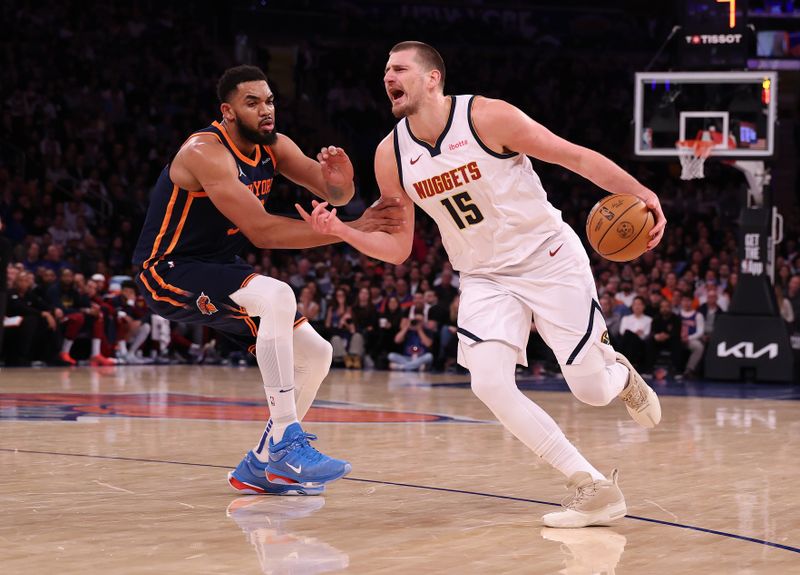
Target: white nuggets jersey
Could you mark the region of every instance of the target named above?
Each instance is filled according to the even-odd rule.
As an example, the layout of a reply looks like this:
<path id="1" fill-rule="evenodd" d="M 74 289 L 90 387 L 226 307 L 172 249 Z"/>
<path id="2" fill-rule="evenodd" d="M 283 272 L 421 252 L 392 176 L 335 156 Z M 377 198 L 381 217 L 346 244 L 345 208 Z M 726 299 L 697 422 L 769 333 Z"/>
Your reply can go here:
<path id="1" fill-rule="evenodd" d="M 519 266 L 531 257 L 547 240 L 563 228 L 561 214 L 548 201 L 540 180 L 526 155 L 515 153 L 497 154 L 481 142 L 472 124 L 471 112 L 474 95 L 452 96 L 450 116 L 443 132 L 433 147 L 411 134 L 407 117 L 400 121 L 394 129 L 394 145 L 400 180 L 405 191 L 438 225 L 446 251 L 455 270 L 470 274 L 492 273 Z"/>

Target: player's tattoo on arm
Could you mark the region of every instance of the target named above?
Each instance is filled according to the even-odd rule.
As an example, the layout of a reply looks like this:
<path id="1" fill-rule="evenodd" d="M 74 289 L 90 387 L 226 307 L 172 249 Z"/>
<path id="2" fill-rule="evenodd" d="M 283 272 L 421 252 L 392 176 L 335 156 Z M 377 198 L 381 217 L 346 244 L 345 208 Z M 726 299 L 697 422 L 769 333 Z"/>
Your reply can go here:
<path id="1" fill-rule="evenodd" d="M 331 204 L 336 205 L 340 205 L 345 203 L 349 198 L 350 194 L 347 188 L 338 186 L 328 185 L 327 188 L 327 201 Z"/>

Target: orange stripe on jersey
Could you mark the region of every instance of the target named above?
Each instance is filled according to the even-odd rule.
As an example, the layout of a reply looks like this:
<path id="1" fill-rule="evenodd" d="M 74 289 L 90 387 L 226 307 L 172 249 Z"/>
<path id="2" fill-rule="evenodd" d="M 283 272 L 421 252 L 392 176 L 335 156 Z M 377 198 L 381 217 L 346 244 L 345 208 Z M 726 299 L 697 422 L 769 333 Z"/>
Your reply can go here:
<path id="1" fill-rule="evenodd" d="M 198 190 L 200 191 L 192 192 L 188 192 L 189 196 L 193 198 L 199 198 L 208 197 L 208 193 L 202 190 Z"/>
<path id="2" fill-rule="evenodd" d="M 257 328 L 254 322 L 250 317 L 245 315 L 241 316 L 237 315 L 233 315 L 232 318 L 243 320 L 248 326 L 253 336 L 257 338 Z"/>
<path id="3" fill-rule="evenodd" d="M 252 345 L 248 347 L 248 352 L 253 355 L 255 356 L 256 347 L 255 344 Z"/>
<path id="4" fill-rule="evenodd" d="M 255 323 L 250 317 L 245 317 L 245 321 L 250 327 L 253 336 L 256 337 L 258 333 L 258 329 Z"/>
<path id="5" fill-rule="evenodd" d="M 186 308 L 186 305 L 176 301 L 173 299 L 166 297 L 159 296 L 156 292 L 150 285 L 142 272 L 140 275 L 142 282 L 150 293 L 153 299 L 157 301 L 163 301 L 169 303 L 174 306 L 182 308 Z"/>
<path id="6" fill-rule="evenodd" d="M 277 160 L 275 155 L 273 151 L 270 146 L 265 145 L 264 148 L 265 150 L 272 160 L 274 170 L 277 172 Z"/>
<path id="7" fill-rule="evenodd" d="M 299 319 L 294 322 L 294 329 L 297 329 L 299 326 L 308 321 L 308 320 L 305 316 L 301 316 Z"/>
<path id="8" fill-rule="evenodd" d="M 255 273 L 253 273 L 248 276 L 245 279 L 242 283 L 240 287 L 240 289 L 246 287 L 250 282 L 253 278 L 258 277 L 259 274 Z"/>
<path id="9" fill-rule="evenodd" d="M 202 136 L 212 136 L 217 139 L 221 144 L 222 142 L 221 138 L 216 133 L 212 132 L 197 132 L 188 136 L 181 146 L 182 147 L 191 139 L 195 137 Z"/>
<path id="10" fill-rule="evenodd" d="M 154 243 L 150 258 L 144 262 L 143 266 L 146 270 L 153 259 L 155 259 L 161 241 L 168 227 L 169 222 L 171 218 L 173 209 L 178 196 L 179 189 L 177 185 L 173 185 L 173 189 L 161 227 Z"/>
<path id="11" fill-rule="evenodd" d="M 161 257 L 167 256 L 174 248 L 178 241 L 186 221 L 190 207 L 193 201 L 193 197 L 189 196 L 187 200 L 171 242 Z"/>
<path id="12" fill-rule="evenodd" d="M 148 268 L 159 286 L 165 289 L 173 292 L 180 295 L 185 296 L 189 296 L 190 292 L 174 286 L 165 282 L 161 276 L 157 272 L 155 267 Z"/>
<path id="13" fill-rule="evenodd" d="M 232 141 L 225 127 L 217 121 L 215 121 L 211 124 L 218 129 L 219 129 L 225 139 L 233 152 L 243 162 L 252 167 L 256 167 L 261 159 L 261 150 L 259 146 L 256 146 L 255 158 L 251 159 L 244 155 Z"/>

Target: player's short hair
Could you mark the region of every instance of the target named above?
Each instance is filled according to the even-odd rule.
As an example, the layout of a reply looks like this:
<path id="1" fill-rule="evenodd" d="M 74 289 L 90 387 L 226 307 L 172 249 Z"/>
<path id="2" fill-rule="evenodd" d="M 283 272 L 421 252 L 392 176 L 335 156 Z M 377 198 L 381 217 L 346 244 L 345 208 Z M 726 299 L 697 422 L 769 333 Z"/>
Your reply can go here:
<path id="1" fill-rule="evenodd" d="M 239 84 L 252 81 L 267 81 L 267 77 L 261 69 L 255 66 L 247 65 L 240 65 L 226 70 L 220 78 L 217 84 L 217 95 L 220 103 L 228 102 L 231 94 L 235 92 Z"/>
<path id="2" fill-rule="evenodd" d="M 441 76 L 440 87 L 443 91 L 444 87 L 446 72 L 445 65 L 442 57 L 436 49 L 425 43 L 417 41 L 405 41 L 397 44 L 390 50 L 390 54 L 401 51 L 411 49 L 415 50 L 418 60 L 427 69 L 425 71 L 438 70 Z"/>

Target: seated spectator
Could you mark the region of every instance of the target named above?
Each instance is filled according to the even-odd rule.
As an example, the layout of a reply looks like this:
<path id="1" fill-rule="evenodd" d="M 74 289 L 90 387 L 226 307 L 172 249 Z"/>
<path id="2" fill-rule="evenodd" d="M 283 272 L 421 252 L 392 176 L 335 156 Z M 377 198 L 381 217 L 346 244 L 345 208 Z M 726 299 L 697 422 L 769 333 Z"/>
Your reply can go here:
<path id="1" fill-rule="evenodd" d="M 356 357 L 359 368 L 364 352 L 364 340 L 362 335 L 356 332 L 352 317 L 352 308 L 347 302 L 347 293 L 344 288 L 340 287 L 335 290 L 334 300 L 329 307 L 325 322 L 325 327 L 330 339 L 333 350 L 333 364 L 343 364 L 347 367 L 355 367 Z"/>
<path id="2" fill-rule="evenodd" d="M 439 330 L 439 348 L 435 358 L 435 369 L 446 371 L 456 366 L 458 345 L 457 326 L 458 311 L 461 297 L 457 295 L 450 304 L 448 312 L 446 317 L 442 318 Z"/>
<path id="3" fill-rule="evenodd" d="M 458 294 L 458 286 L 452 270 L 448 263 L 437 280 L 434 281 L 434 290 L 439 300 L 443 305 L 448 306 Z"/>
<path id="4" fill-rule="evenodd" d="M 367 368 L 374 368 L 377 350 L 378 338 L 373 336 L 378 326 L 378 314 L 370 300 L 370 290 L 364 286 L 359 290 L 356 302 L 352 308 L 352 328 L 354 332 L 352 338 L 360 337 L 362 341 L 361 346 L 355 345 L 351 342 L 350 350 L 351 358 L 351 366 L 358 369 L 362 368 L 362 361 Z"/>
<path id="5" fill-rule="evenodd" d="M 395 294 L 399 301 L 402 309 L 409 310 L 413 303 L 413 297 L 409 290 L 407 279 L 399 278 L 395 280 Z"/>
<path id="6" fill-rule="evenodd" d="M 104 333 L 103 313 L 100 306 L 96 302 L 91 302 L 85 294 L 81 294 L 74 286 L 75 276 L 70 268 L 64 268 L 61 273 L 60 281 L 49 288 L 48 293 L 48 303 L 54 308 L 60 310 L 64 327 L 64 338 L 59 358 L 67 364 L 74 365 L 78 362 L 70 355 L 74 341 L 86 324 L 91 335 L 91 349 L 90 364 L 99 366 L 113 365 L 114 361 L 102 354 L 101 349 Z"/>
<path id="7" fill-rule="evenodd" d="M 313 325 L 319 321 L 321 312 L 321 306 L 313 298 L 312 290 L 308 286 L 304 286 L 300 291 L 300 295 L 297 302 L 297 312 L 307 318 L 309 322 Z"/>
<path id="8" fill-rule="evenodd" d="M 681 322 L 679 317 L 673 313 L 671 302 L 665 298 L 659 303 L 659 312 L 653 319 L 651 331 L 653 336 L 647 340 L 647 357 L 645 371 L 651 372 L 661 352 L 667 352 L 670 357 L 670 365 L 672 369 L 678 369 L 681 364 Z"/>
<path id="9" fill-rule="evenodd" d="M 383 312 L 379 312 L 378 317 L 378 338 L 379 342 L 376 360 L 376 366 L 380 368 L 384 368 L 388 366 L 388 354 L 400 347 L 394 343 L 394 336 L 399 331 L 401 320 L 406 316 L 399 304 L 399 300 L 394 296 L 390 296 L 385 301 L 385 308 Z"/>
<path id="10" fill-rule="evenodd" d="M 434 290 L 428 290 L 424 292 L 425 310 L 425 316 L 426 320 L 431 320 L 435 321 L 437 325 L 437 329 L 441 326 L 449 322 L 450 313 L 447 307 L 440 303 Z"/>
<path id="11" fill-rule="evenodd" d="M 785 322 L 790 333 L 794 332 L 795 317 L 792 304 L 788 298 L 784 297 L 784 292 L 780 285 L 776 283 L 774 287 L 779 314 Z"/>
<path id="12" fill-rule="evenodd" d="M 600 297 L 600 304 L 601 312 L 605 320 L 612 347 L 616 345 L 619 340 L 621 316 L 613 310 L 613 298 L 607 292 Z"/>
<path id="13" fill-rule="evenodd" d="M 626 280 L 621 282 L 620 286 L 620 290 L 616 292 L 615 296 L 616 302 L 625 306 L 630 311 L 632 308 L 633 301 L 636 295 L 633 290 L 633 284 L 629 281 Z"/>
<path id="14" fill-rule="evenodd" d="M 684 350 L 689 352 L 689 356 L 683 373 L 684 377 L 691 378 L 695 376 L 697 372 L 697 368 L 703 356 L 705 346 L 703 342 L 704 330 L 704 320 L 702 314 L 693 307 L 693 298 L 691 294 L 683 293 L 680 298 L 681 340 Z"/>
<path id="15" fill-rule="evenodd" d="M 116 311 L 117 343 L 118 358 L 128 364 L 139 364 L 149 362 L 138 352 L 147 340 L 151 332 L 151 326 L 150 319 L 151 313 L 143 297 L 139 295 L 136 284 L 131 280 L 122 281 L 120 294 L 111 301 Z M 90 284 L 94 284 L 94 280 L 90 280 Z"/>
<path id="16" fill-rule="evenodd" d="M 425 327 L 423 319 L 416 319 L 403 318 L 400 323 L 400 329 L 394 337 L 394 342 L 401 347 L 402 353 L 393 352 L 388 355 L 390 369 L 395 370 L 409 371 L 418 370 L 422 371 L 428 368 L 433 362 L 433 355 L 430 351 L 433 341 L 431 335 Z"/>
<path id="17" fill-rule="evenodd" d="M 653 318 L 644 314 L 645 306 L 645 300 L 637 295 L 632 302 L 632 313 L 623 317 L 620 323 L 620 341 L 619 348 L 621 353 L 626 356 L 637 369 L 643 368 L 646 357 L 646 342 L 650 335 Z"/>
<path id="18" fill-rule="evenodd" d="M 792 307 L 795 319 L 800 317 L 800 275 L 793 275 L 788 282 L 788 288 L 786 293 L 786 297 L 789 301 Z"/>
<path id="19" fill-rule="evenodd" d="M 7 366 L 28 366 L 34 361 L 39 361 L 54 365 L 64 365 L 57 359 L 58 339 L 56 319 L 47 304 L 33 292 L 33 274 L 23 270 L 17 274 L 14 284 L 8 295 L 7 316 L 12 317 L 22 317 L 22 323 L 11 330 L 11 337 L 5 337 L 3 352 Z"/>
<path id="20" fill-rule="evenodd" d="M 703 315 L 704 321 L 704 334 L 702 340 L 704 344 L 707 344 L 713 332 L 716 317 L 725 312 L 718 306 L 718 292 L 716 286 L 707 285 L 705 297 L 705 302 L 697 310 Z"/>

